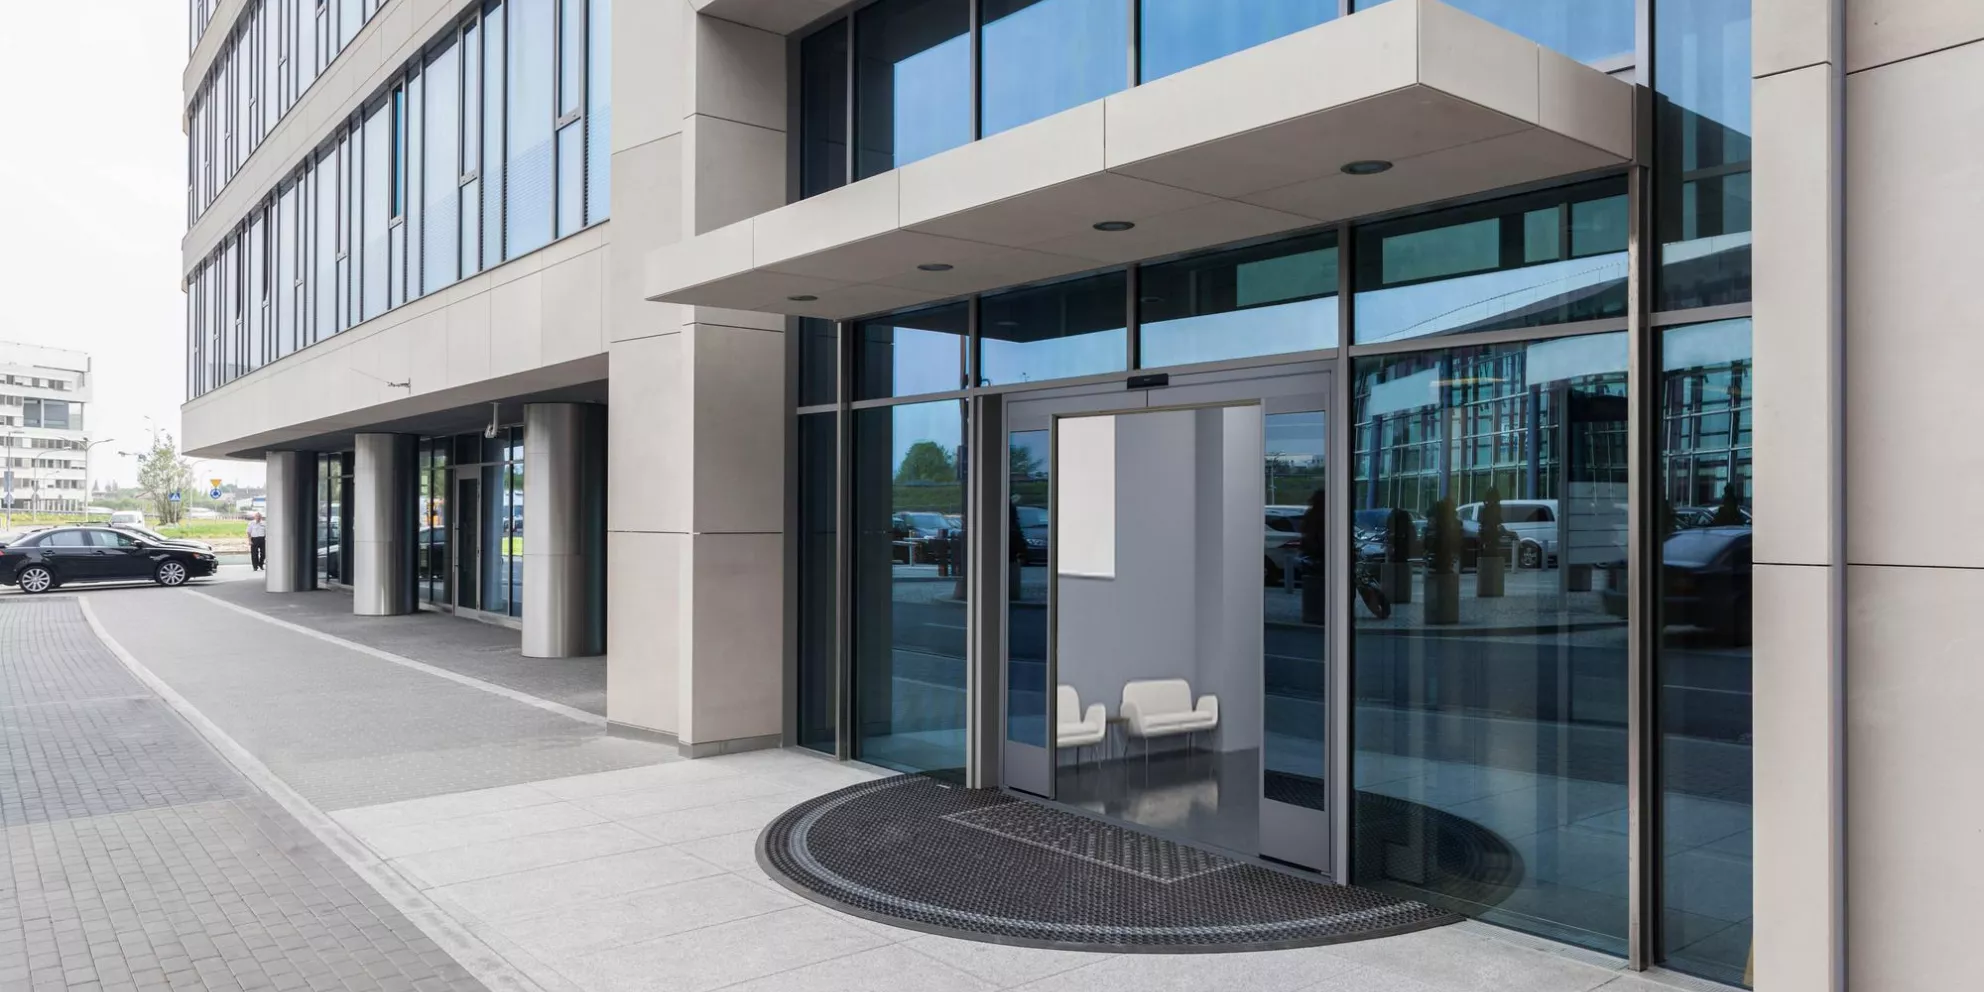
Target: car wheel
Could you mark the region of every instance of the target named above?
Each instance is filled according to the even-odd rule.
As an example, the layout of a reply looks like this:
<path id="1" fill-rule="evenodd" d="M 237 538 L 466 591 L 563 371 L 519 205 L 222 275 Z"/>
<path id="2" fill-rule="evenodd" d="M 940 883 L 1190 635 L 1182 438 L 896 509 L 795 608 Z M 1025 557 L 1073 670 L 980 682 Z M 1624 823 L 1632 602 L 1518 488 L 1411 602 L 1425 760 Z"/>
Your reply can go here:
<path id="1" fill-rule="evenodd" d="M 168 560 L 158 565 L 155 571 L 155 579 L 159 585 L 170 587 L 174 587 L 184 584 L 189 576 L 188 570 L 184 564 L 175 560 Z"/>
<path id="2" fill-rule="evenodd" d="M 45 566 L 33 565 L 22 570 L 17 577 L 17 583 L 24 592 L 35 594 L 46 592 L 55 586 L 54 576 Z"/>
<path id="3" fill-rule="evenodd" d="M 1524 542 L 1519 549 L 1519 564 L 1521 568 L 1529 570 L 1541 569 L 1543 565 L 1543 555 L 1540 545 L 1530 542 Z"/>

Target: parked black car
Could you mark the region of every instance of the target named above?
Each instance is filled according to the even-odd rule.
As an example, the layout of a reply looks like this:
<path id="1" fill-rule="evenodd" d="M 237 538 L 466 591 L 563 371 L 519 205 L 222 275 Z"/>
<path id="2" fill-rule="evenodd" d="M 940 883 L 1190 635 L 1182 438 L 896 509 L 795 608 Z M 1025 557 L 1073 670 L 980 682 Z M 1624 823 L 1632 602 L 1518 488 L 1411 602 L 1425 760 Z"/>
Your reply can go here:
<path id="1" fill-rule="evenodd" d="M 28 534 L 0 535 L 0 584 L 17 586 L 27 593 L 43 593 L 72 582 L 151 580 L 165 586 L 180 586 L 191 578 L 213 575 L 218 563 L 214 554 L 191 547 L 155 543 L 135 534 L 103 527 L 59 527 Z"/>

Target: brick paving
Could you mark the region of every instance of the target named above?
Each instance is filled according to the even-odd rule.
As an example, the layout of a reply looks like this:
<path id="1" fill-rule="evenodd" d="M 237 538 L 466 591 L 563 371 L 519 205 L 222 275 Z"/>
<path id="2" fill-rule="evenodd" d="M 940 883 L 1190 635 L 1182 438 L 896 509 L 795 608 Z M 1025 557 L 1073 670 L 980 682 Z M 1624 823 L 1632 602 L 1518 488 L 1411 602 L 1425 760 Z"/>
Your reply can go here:
<path id="1" fill-rule="evenodd" d="M 92 634 L 72 598 L 0 600 L 0 740 L 5 744 L 0 789 L 0 989 L 8 990 L 363 990 L 433 992 L 484 987 L 272 800 L 255 789 L 127 671 Z"/>

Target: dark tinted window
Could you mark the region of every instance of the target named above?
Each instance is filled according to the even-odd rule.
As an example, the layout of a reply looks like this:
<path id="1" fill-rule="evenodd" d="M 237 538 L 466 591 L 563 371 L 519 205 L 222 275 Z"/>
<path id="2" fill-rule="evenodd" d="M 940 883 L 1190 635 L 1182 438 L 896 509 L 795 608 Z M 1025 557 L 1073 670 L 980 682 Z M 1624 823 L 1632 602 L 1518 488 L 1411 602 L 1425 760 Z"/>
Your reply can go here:
<path id="1" fill-rule="evenodd" d="M 802 196 L 812 196 L 847 183 L 848 70 L 847 23 L 844 19 L 806 38 L 801 45 L 801 84 Z"/>

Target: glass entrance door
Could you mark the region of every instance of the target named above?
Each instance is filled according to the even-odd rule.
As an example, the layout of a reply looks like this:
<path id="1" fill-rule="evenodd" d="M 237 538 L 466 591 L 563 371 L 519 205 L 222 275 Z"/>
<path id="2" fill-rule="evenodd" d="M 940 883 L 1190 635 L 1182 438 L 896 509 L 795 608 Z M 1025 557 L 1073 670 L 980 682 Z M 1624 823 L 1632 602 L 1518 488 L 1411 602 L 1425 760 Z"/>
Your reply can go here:
<path id="1" fill-rule="evenodd" d="M 479 573 L 481 558 L 481 517 L 482 509 L 479 470 L 471 467 L 456 475 L 454 509 L 451 519 L 452 539 L 449 543 L 454 553 L 454 606 L 456 611 L 481 609 Z"/>
<path id="2" fill-rule="evenodd" d="M 1319 563 L 1328 560 L 1328 373 L 1312 369 L 1260 379 L 1213 373 L 1154 390 L 1027 399 L 1007 405 L 1003 778 L 1005 786 L 1192 841 L 1326 870 L 1331 867 L 1333 675 L 1329 662 L 1330 577 Z"/>

